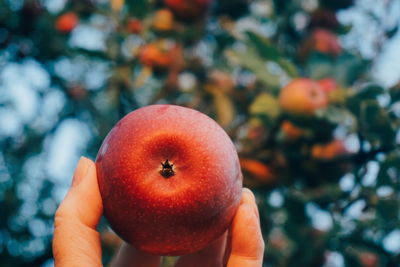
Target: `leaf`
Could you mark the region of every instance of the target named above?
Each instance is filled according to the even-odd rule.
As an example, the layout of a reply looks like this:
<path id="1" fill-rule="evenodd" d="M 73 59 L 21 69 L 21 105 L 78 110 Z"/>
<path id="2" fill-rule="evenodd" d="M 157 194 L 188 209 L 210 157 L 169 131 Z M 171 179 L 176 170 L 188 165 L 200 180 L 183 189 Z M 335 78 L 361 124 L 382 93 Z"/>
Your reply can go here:
<path id="1" fill-rule="evenodd" d="M 309 73 L 309 77 L 312 79 L 318 80 L 329 77 L 333 77 L 334 71 L 334 63 L 332 60 L 332 58 L 326 55 L 319 53 L 312 53 L 309 57 L 307 63 L 307 68 Z"/>
<path id="2" fill-rule="evenodd" d="M 383 93 L 384 93 L 384 89 L 381 86 L 377 85 L 368 85 L 355 94 L 351 95 L 347 100 L 346 104 L 349 110 L 351 111 L 358 117 L 360 116 L 361 108 L 363 102 L 370 101 L 376 102 L 376 98 Z"/>
<path id="3" fill-rule="evenodd" d="M 298 72 L 294 64 L 285 58 L 282 54 L 270 41 L 270 40 L 256 33 L 247 31 L 246 34 L 249 40 L 250 44 L 259 54 L 259 55 L 267 60 L 275 61 L 291 78 L 298 77 Z"/>
<path id="4" fill-rule="evenodd" d="M 383 94 L 385 90 L 381 86 L 374 84 L 370 85 L 368 85 L 361 90 L 358 94 L 357 96 L 362 99 L 366 100 L 367 99 L 376 99 L 379 95 Z"/>
<path id="5" fill-rule="evenodd" d="M 365 72 L 369 66 L 369 61 L 362 58 L 352 54 L 344 53 L 336 59 L 334 69 L 333 77 L 342 85 L 346 87 L 353 85 L 354 83 L 360 76 L 365 74 Z"/>
<path id="6" fill-rule="evenodd" d="M 268 117 L 268 118 L 275 119 L 280 113 L 280 107 L 278 101 L 275 97 L 270 94 L 266 93 L 261 93 L 263 94 L 258 95 L 251 105 L 250 106 L 249 110 L 252 116 L 253 115 L 264 115 Z"/>
<path id="7" fill-rule="evenodd" d="M 268 86 L 279 88 L 280 86 L 280 75 L 274 75 L 269 72 L 266 67 L 266 62 L 261 59 L 255 52 L 254 50 L 250 49 L 246 52 L 242 52 L 230 50 L 228 53 L 228 57 L 239 62 L 240 65 L 249 70 L 252 71 L 259 81 Z"/>
<path id="8" fill-rule="evenodd" d="M 351 86 L 360 76 L 364 74 L 368 66 L 368 61 L 354 55 L 345 53 L 335 59 L 327 55 L 316 52 L 312 53 L 307 62 L 307 67 L 309 74 L 310 78 L 318 80 L 325 78 L 333 78 L 341 85 L 345 87 Z"/>
<path id="9" fill-rule="evenodd" d="M 393 185 L 395 184 L 397 179 L 400 175 L 400 154 L 395 152 L 387 155 L 385 159 L 380 165 L 380 166 L 377 178 L 377 187 L 385 185 Z"/>
<path id="10" fill-rule="evenodd" d="M 360 120 L 362 127 L 363 133 L 369 141 L 373 144 L 383 147 L 390 147 L 394 145 L 396 135 L 396 131 L 392 125 L 390 118 L 388 114 L 384 109 L 380 107 L 377 101 L 370 100 L 362 103 L 361 107 Z"/>
<path id="11" fill-rule="evenodd" d="M 398 34 L 399 27 L 397 24 L 396 26 L 389 30 L 385 33 L 387 38 L 389 38 L 389 39 L 396 35 L 397 32 Z"/>
<path id="12" fill-rule="evenodd" d="M 230 97 L 226 94 L 222 92 L 218 91 L 213 94 L 213 99 L 218 122 L 222 127 L 226 127 L 230 125 L 233 120 L 235 116 L 235 109 L 232 101 Z"/>
<path id="13" fill-rule="evenodd" d="M 383 220 L 387 222 L 390 221 L 396 221 L 396 223 L 399 219 L 400 213 L 399 214 L 400 208 L 399 203 L 400 202 L 395 199 L 389 199 L 385 200 L 381 200 L 378 202 L 377 209 L 377 213 L 381 216 Z"/>
<path id="14" fill-rule="evenodd" d="M 355 119 L 353 115 L 348 111 L 345 109 L 332 106 L 330 106 L 325 109 L 321 109 L 316 111 L 316 117 L 319 118 L 324 119 L 331 123 L 336 125 L 339 124 L 348 124 L 349 120 L 354 121 Z"/>
<path id="15" fill-rule="evenodd" d="M 261 56 L 265 58 L 270 60 L 277 61 L 281 57 L 280 53 L 276 47 L 274 47 L 268 39 L 254 32 L 247 31 L 246 34 L 250 42 Z"/>
<path id="16" fill-rule="evenodd" d="M 389 93 L 391 98 L 391 103 L 396 103 L 394 102 L 400 101 L 400 83 L 397 84 L 389 89 Z"/>
<path id="17" fill-rule="evenodd" d="M 150 6 L 152 5 L 151 1 L 145 0 L 136 0 L 132 1 L 126 1 L 126 5 L 128 6 L 129 11 L 132 16 L 140 18 L 144 18 L 148 13 L 150 10 Z"/>

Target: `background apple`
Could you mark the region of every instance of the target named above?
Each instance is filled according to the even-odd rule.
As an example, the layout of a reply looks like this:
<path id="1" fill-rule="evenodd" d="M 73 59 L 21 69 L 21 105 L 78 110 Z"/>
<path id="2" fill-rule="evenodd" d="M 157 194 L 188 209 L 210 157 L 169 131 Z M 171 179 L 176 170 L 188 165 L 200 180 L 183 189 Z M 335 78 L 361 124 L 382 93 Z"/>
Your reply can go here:
<path id="1" fill-rule="evenodd" d="M 212 2 L 212 0 L 164 0 L 165 5 L 172 10 L 177 17 L 184 20 L 189 20 L 191 21 L 200 18 L 204 17 L 206 13 Z"/>
<path id="2" fill-rule="evenodd" d="M 58 17 L 55 23 L 55 28 L 59 31 L 63 33 L 68 33 L 72 31 L 77 25 L 79 21 L 79 19 L 77 15 L 75 13 L 71 12 L 68 12 Z"/>
<path id="3" fill-rule="evenodd" d="M 218 237 L 228 228 L 239 204 L 242 184 L 242 176 L 236 151 L 229 137 L 219 125 L 207 116 L 195 110 L 171 105 L 152 105 L 137 110 L 127 115 L 113 128 L 104 141 L 99 151 L 96 162 L 99 185 L 103 201 L 105 215 L 114 231 L 126 241 L 141 250 L 151 253 L 165 255 L 183 255 L 199 250 Z"/>
<path id="4" fill-rule="evenodd" d="M 284 87 L 281 91 L 279 98 L 279 102 L 282 108 L 285 112 L 297 115 L 313 115 L 315 111 L 321 108 L 325 108 L 328 104 L 328 100 L 325 93 L 319 84 L 312 80 L 307 78 L 297 78 Z"/>

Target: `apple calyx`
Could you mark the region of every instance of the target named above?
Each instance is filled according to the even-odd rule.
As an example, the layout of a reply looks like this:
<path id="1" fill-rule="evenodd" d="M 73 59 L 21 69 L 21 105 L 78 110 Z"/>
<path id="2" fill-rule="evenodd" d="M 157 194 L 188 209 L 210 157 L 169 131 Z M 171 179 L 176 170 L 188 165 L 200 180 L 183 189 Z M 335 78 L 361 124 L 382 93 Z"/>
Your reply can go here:
<path id="1" fill-rule="evenodd" d="M 169 178 L 175 175 L 175 173 L 173 169 L 173 164 L 170 164 L 169 160 L 167 159 L 163 164 L 161 161 L 162 169 L 160 172 L 161 175 L 165 178 Z"/>

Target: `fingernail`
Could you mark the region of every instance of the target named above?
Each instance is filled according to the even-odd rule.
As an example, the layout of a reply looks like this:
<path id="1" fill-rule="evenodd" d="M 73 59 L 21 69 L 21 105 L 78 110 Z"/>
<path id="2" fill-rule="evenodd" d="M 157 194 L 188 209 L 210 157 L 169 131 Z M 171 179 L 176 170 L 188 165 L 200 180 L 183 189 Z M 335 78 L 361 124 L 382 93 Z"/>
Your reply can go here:
<path id="1" fill-rule="evenodd" d="M 75 170 L 75 171 L 72 182 L 72 187 L 77 187 L 86 175 L 88 171 L 89 167 L 89 160 L 85 157 L 82 156 L 79 161 Z"/>
<path id="2" fill-rule="evenodd" d="M 251 190 L 247 188 L 243 188 L 244 198 L 243 202 L 247 203 L 252 204 L 255 215 L 259 218 L 259 213 L 257 204 L 256 199 L 254 194 Z"/>
<path id="3" fill-rule="evenodd" d="M 242 188 L 242 191 L 245 195 L 245 202 L 249 202 L 250 201 L 255 202 L 255 200 L 256 200 L 254 195 L 252 191 L 250 189 L 246 188 Z"/>

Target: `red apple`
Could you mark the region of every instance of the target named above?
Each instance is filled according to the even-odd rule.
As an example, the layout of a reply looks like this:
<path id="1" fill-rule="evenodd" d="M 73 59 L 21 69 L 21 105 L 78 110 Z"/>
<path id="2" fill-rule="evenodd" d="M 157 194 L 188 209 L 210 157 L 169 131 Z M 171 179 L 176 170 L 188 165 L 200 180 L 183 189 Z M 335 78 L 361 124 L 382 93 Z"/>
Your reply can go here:
<path id="1" fill-rule="evenodd" d="M 324 108 L 328 105 L 328 100 L 326 94 L 318 83 L 310 79 L 306 78 L 297 78 L 292 81 L 281 90 L 279 98 L 279 102 L 282 109 L 288 113 L 298 115 L 311 115 L 315 114 L 315 111 L 319 109 Z"/>
<path id="2" fill-rule="evenodd" d="M 165 5 L 172 10 L 175 15 L 179 18 L 183 19 L 184 20 L 190 20 L 190 21 L 198 19 L 205 16 L 209 7 L 211 6 L 212 0 L 164 0 Z"/>
<path id="3" fill-rule="evenodd" d="M 98 181 L 104 207 L 104 213 L 112 228 L 120 237 L 138 249 L 149 253 L 163 255 L 184 255 L 200 250 L 227 230 L 239 205 L 241 195 L 242 175 L 236 150 L 229 137 L 219 125 L 207 116 L 197 111 L 187 108 L 171 105 L 152 105 L 137 110 L 127 115 L 113 128 L 104 141 L 99 151 L 96 161 Z"/>
<path id="4" fill-rule="evenodd" d="M 68 12 L 58 17 L 55 23 L 55 28 L 59 31 L 63 33 L 68 33 L 72 31 L 77 25 L 79 23 L 79 19 L 77 15 L 75 13 L 71 12 Z"/>
<path id="5" fill-rule="evenodd" d="M 338 88 L 338 85 L 335 79 L 331 78 L 325 78 L 323 79 L 317 81 L 317 82 L 323 90 L 325 93 L 329 94 L 334 91 Z"/>
<path id="6" fill-rule="evenodd" d="M 334 56 L 335 56 L 339 55 L 342 51 L 342 49 L 337 39 L 337 37 L 334 33 L 324 29 L 315 29 L 312 34 L 311 38 L 313 42 L 313 48 L 317 51 Z"/>

